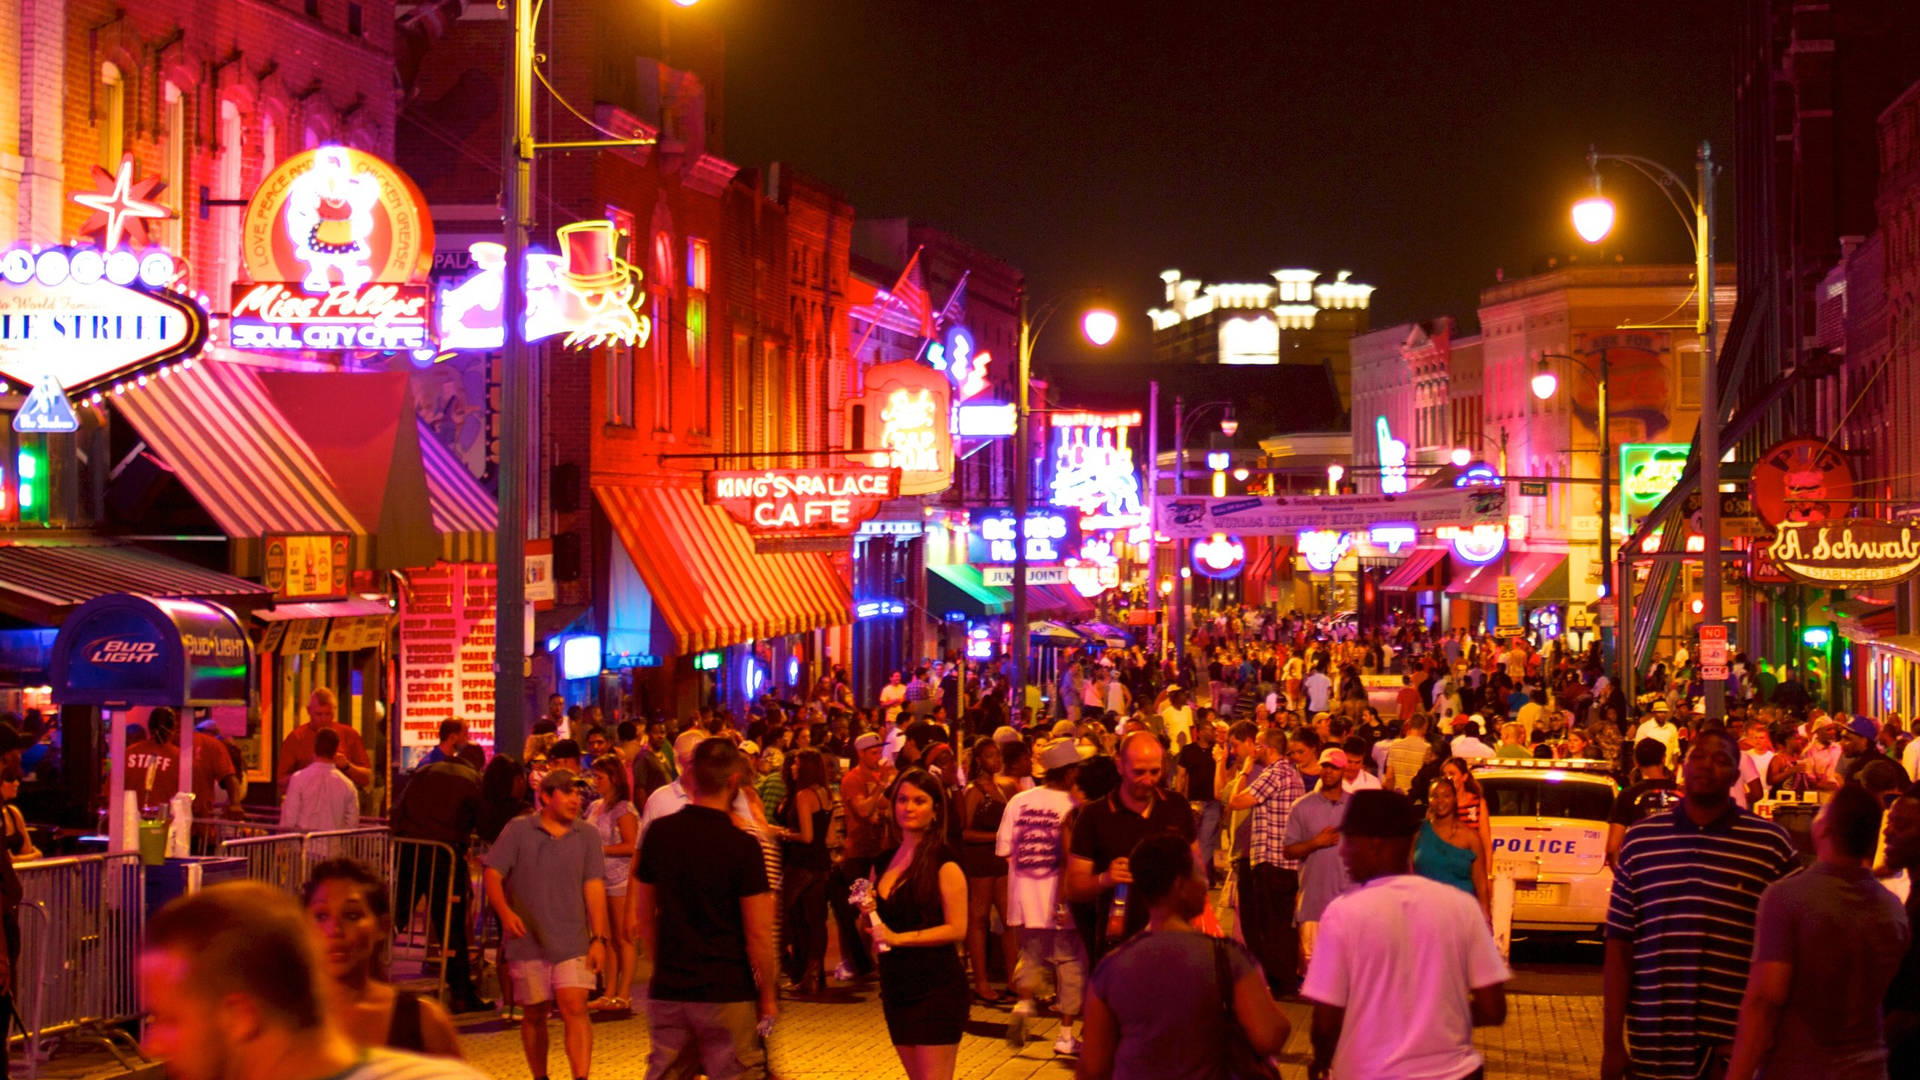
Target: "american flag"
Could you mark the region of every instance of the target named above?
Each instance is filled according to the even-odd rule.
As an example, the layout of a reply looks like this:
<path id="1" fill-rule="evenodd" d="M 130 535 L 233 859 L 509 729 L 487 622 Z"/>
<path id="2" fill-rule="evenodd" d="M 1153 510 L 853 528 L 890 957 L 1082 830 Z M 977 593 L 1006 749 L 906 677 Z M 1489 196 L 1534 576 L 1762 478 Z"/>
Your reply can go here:
<path id="1" fill-rule="evenodd" d="M 858 357 L 873 332 L 880 324 L 890 308 L 897 308 L 908 316 L 923 341 L 934 334 L 933 313 L 930 294 L 915 276 L 921 249 L 917 247 L 891 289 L 875 289 L 873 302 L 870 306 L 856 304 L 851 313 L 854 318 L 868 322 L 866 330 L 855 344 L 852 353 Z"/>

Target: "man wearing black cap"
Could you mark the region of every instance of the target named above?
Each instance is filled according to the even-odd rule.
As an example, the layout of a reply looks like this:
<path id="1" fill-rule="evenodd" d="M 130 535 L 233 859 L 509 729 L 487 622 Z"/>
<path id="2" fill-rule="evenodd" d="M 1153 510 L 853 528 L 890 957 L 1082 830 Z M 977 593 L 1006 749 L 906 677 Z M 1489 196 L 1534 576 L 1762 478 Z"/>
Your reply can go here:
<path id="1" fill-rule="evenodd" d="M 1445 1076 L 1471 1080 L 1484 1074 L 1484 1061 L 1472 1046 L 1471 1028 L 1504 1023 L 1506 1011 L 1504 984 L 1510 976 L 1479 905 L 1469 893 L 1408 872 L 1411 847 L 1421 819 L 1408 797 L 1396 791 L 1373 789 L 1352 793 L 1341 828 L 1340 855 L 1355 886 L 1333 900 L 1324 911 L 1302 993 L 1314 1002 L 1310 1079 L 1320 1080 L 1335 1073 L 1343 1077 Z"/>
<path id="2" fill-rule="evenodd" d="M 548 1078 L 548 1015 L 556 1002 L 563 1021 L 567 1054 L 574 1078 L 586 1078 L 591 1058 L 592 1030 L 586 1007 L 587 997 L 606 963 L 610 929 L 606 919 L 603 851 L 599 833 L 580 818 L 582 798 L 575 773 L 555 767 L 541 779 L 538 815 L 525 815 L 510 821 L 488 852 L 484 880 L 487 899 L 501 922 L 509 970 L 517 1002 L 524 1006 L 521 1041 L 534 1080 Z"/>

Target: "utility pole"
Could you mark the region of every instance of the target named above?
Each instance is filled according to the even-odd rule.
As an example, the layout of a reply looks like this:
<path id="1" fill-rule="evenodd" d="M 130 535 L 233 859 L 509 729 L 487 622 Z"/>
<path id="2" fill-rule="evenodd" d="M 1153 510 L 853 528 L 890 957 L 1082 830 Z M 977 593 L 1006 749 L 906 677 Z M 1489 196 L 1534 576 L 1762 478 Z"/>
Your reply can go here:
<path id="1" fill-rule="evenodd" d="M 494 724 L 495 747 L 517 752 L 525 737 L 525 549 L 527 526 L 527 464 L 531 407 L 528 351 L 524 337 L 525 283 L 523 266 L 532 197 L 532 84 L 534 53 L 533 0 L 510 0 L 512 21 L 508 81 L 510 91 L 503 171 L 505 254 L 502 314 L 501 392 L 496 573 Z"/>
<path id="2" fill-rule="evenodd" d="M 1700 424 L 1701 471 L 1700 478 L 1705 555 L 1703 579 L 1703 626 L 1722 626 L 1721 524 L 1719 491 L 1721 414 L 1717 381 L 1717 328 L 1715 322 L 1713 244 L 1713 203 L 1714 169 L 1709 142 L 1703 140 L 1698 148 L 1697 171 L 1699 197 L 1696 204 L 1696 278 L 1699 295 L 1698 332 L 1701 344 Z M 1725 719 L 1725 679 L 1705 679 L 1705 712 L 1710 719 Z"/>

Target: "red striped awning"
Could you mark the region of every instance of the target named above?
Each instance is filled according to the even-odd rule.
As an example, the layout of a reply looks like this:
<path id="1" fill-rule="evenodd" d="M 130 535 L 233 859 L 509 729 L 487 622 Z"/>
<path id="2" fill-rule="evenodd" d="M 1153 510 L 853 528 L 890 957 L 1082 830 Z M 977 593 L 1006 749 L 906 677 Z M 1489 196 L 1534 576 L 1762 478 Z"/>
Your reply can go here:
<path id="1" fill-rule="evenodd" d="M 360 537 L 369 531 L 349 509 L 313 450 L 287 421 L 253 370 L 245 365 L 203 360 L 176 368 L 110 399 L 222 530 L 234 539 L 256 539 L 270 532 L 349 533 Z"/>
<path id="2" fill-rule="evenodd" d="M 1438 587 L 1438 576 L 1432 573 L 1446 557 L 1448 548 L 1443 546 L 1415 548 L 1408 557 L 1387 574 L 1380 587 L 1384 591 L 1406 592 L 1430 590 Z"/>
<path id="3" fill-rule="evenodd" d="M 0 545 L 0 613 L 44 626 L 59 624 L 71 611 L 87 601 L 104 594 L 124 592 L 162 598 L 207 600 L 244 610 L 269 603 L 272 594 L 259 584 L 130 545 L 101 541 L 55 541 L 25 540 Z"/>
<path id="4" fill-rule="evenodd" d="M 664 618 L 679 653 L 704 651 L 751 639 L 777 637 L 851 622 L 852 593 L 824 554 L 758 554 L 748 533 L 720 508 L 705 504 L 699 490 L 689 487 L 650 486 L 637 483 L 596 483 L 593 491 Z"/>
<path id="5" fill-rule="evenodd" d="M 1068 585 L 1030 585 L 1028 589 L 1028 612 L 1031 618 L 1060 617 L 1077 618 L 1091 616 L 1097 612 L 1096 606 L 1080 594 L 1074 586 Z"/>

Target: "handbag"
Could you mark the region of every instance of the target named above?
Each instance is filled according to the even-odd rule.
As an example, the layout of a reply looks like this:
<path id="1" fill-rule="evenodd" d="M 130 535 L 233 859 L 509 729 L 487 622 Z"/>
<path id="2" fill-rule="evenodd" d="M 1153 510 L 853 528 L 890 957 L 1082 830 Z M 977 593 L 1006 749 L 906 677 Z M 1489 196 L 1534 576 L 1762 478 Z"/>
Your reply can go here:
<path id="1" fill-rule="evenodd" d="M 1225 943 L 1222 939 L 1211 939 L 1211 945 L 1215 963 L 1217 988 L 1221 999 L 1225 1071 L 1230 1080 L 1280 1080 L 1280 1074 L 1273 1061 L 1256 1050 L 1239 1022 L 1233 1006 L 1234 990 Z"/>

